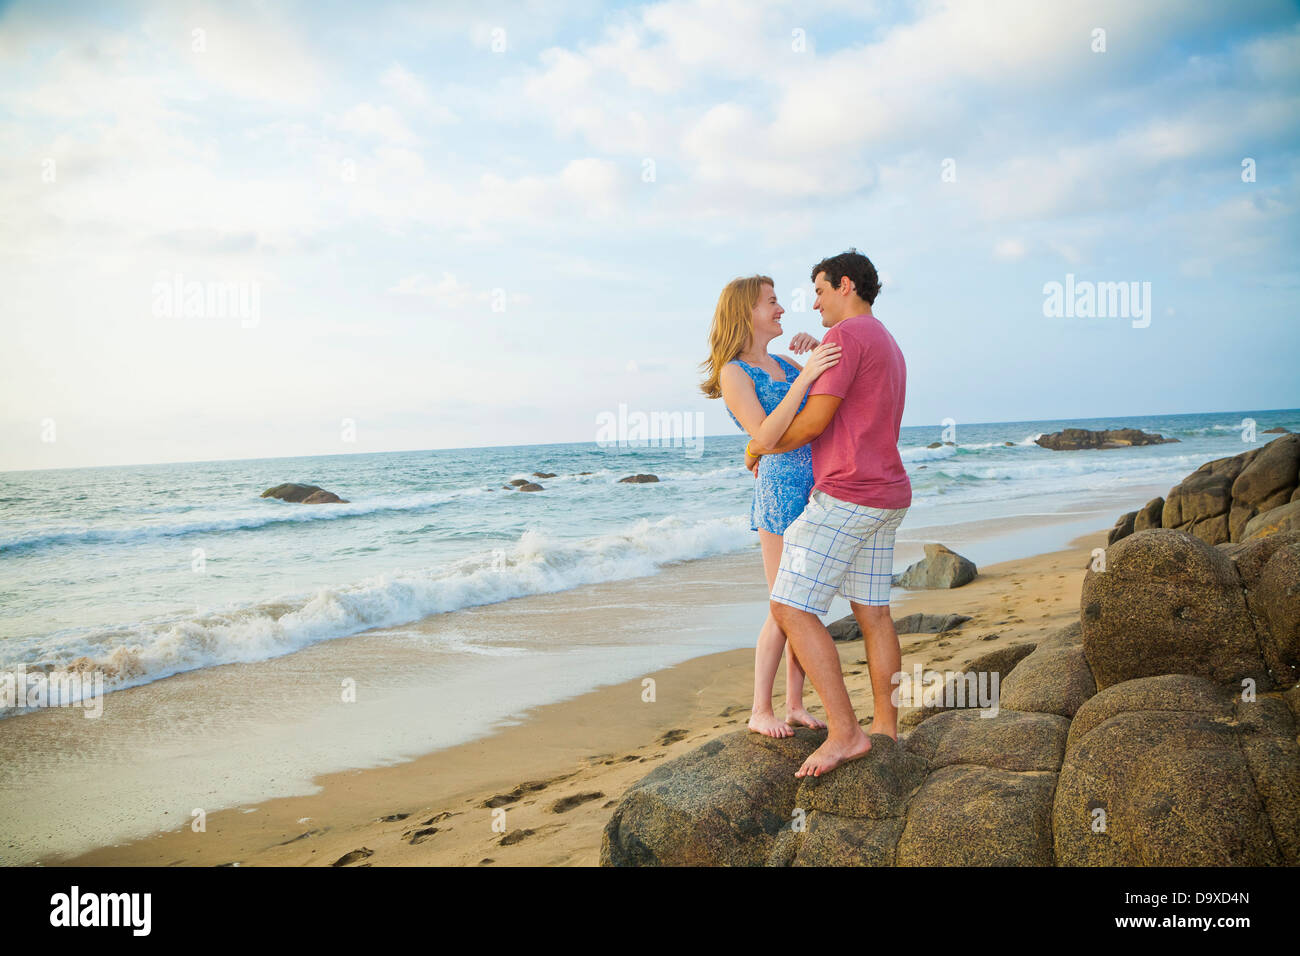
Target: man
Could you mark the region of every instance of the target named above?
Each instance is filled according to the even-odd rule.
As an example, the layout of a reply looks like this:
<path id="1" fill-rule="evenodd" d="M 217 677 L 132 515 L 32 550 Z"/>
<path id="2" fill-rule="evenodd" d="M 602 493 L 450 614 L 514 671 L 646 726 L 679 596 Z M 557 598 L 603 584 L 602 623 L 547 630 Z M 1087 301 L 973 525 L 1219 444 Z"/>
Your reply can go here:
<path id="1" fill-rule="evenodd" d="M 817 309 L 828 332 L 823 340 L 841 345 L 841 361 L 815 380 L 804 406 L 775 446 L 749 445 L 755 455 L 783 453 L 810 443 L 815 484 L 803 514 L 786 529 L 780 567 L 770 596 L 772 612 L 827 709 L 828 738 L 804 763 L 795 776 L 821 775 L 870 751 L 871 740 L 858 723 L 843 680 L 838 653 L 819 616 L 826 613 L 837 591 L 847 598 L 863 633 L 874 696 L 874 716 L 869 731 L 897 738 L 897 708 L 892 699 L 893 677 L 901 669 L 901 652 L 889 609 L 894 535 L 911 503 L 911 486 L 897 449 L 905 396 L 906 370 L 903 356 L 892 336 L 871 312 L 881 284 L 868 257 L 851 250 L 818 263 L 812 270 Z"/>

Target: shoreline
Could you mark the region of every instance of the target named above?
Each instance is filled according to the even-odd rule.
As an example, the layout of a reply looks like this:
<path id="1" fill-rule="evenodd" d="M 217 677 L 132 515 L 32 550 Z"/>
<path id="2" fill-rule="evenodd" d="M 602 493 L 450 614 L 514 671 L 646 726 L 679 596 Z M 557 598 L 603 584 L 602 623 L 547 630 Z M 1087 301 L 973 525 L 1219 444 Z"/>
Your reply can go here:
<path id="1" fill-rule="evenodd" d="M 621 793 L 652 768 L 720 734 L 743 728 L 751 707 L 753 645 L 700 655 L 562 700 L 534 707 L 475 739 L 381 766 L 314 775 L 314 792 L 255 801 L 206 814 L 205 831 L 195 833 L 187 816 L 180 826 L 144 837 L 73 854 L 49 854 L 38 858 L 41 865 L 127 866 L 154 865 L 329 865 L 347 857 L 350 865 L 596 865 L 602 829 Z M 896 618 L 913 612 L 969 614 L 973 620 L 946 634 L 900 635 L 904 666 L 958 668 L 971 658 L 1007 644 L 1037 639 L 1077 617 L 1079 588 L 1092 547 L 1105 546 L 1105 530 L 1074 538 L 1067 548 L 982 567 L 976 581 L 956 590 L 908 592 L 895 602 Z M 860 641 L 836 644 L 855 708 L 864 721 L 870 712 L 870 686 Z M 810 687 L 804 694 L 811 712 L 825 716 Z M 642 701 L 645 678 L 655 681 L 655 701 Z M 778 674 L 776 704 L 782 706 L 783 678 Z M 834 606 L 827 622 L 840 616 Z M 714 566 L 720 558 L 701 559 Z"/>

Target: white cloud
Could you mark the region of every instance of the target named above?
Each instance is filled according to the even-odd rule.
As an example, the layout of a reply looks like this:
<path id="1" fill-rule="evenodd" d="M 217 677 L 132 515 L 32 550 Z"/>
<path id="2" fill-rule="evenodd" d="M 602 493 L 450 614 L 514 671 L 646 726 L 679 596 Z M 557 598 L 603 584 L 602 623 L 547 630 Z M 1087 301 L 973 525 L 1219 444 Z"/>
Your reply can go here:
<path id="1" fill-rule="evenodd" d="M 1007 261 L 1014 261 L 1024 258 L 1027 250 L 1025 244 L 1021 239 L 1009 238 L 998 241 L 994 246 L 993 254 L 996 259 Z"/>

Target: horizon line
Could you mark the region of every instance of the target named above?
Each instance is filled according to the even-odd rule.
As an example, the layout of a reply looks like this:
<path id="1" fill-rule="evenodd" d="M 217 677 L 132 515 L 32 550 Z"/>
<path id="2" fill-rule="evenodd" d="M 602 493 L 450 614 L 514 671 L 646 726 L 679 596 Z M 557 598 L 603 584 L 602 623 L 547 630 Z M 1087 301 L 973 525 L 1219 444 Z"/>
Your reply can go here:
<path id="1" fill-rule="evenodd" d="M 157 461 L 97 465 L 57 466 L 0 470 L 0 475 L 40 471 L 143 467 L 158 465 L 243 462 L 252 461 L 281 461 L 305 458 L 317 458 L 360 455 L 408 454 L 421 452 L 458 451 L 515 448 L 534 448 L 567 445 L 596 444 L 592 441 L 545 442 L 521 444 L 469 445 L 345 452 L 335 452 L 285 456 Z M 1149 413 L 1128 416 L 1138 418 L 1161 417 L 1186 417 L 1218 414 L 1300 412 L 1300 407 L 1292 408 L 1224 410 L 1174 413 Z M 1011 419 L 997 421 L 956 423 L 960 426 L 1035 424 L 1053 422 L 1092 421 L 1126 416 L 1103 415 L 1086 418 Z M 742 432 L 697 436 L 702 439 L 741 438 Z M 901 428 L 945 427 L 942 421 L 920 425 L 902 425 Z"/>

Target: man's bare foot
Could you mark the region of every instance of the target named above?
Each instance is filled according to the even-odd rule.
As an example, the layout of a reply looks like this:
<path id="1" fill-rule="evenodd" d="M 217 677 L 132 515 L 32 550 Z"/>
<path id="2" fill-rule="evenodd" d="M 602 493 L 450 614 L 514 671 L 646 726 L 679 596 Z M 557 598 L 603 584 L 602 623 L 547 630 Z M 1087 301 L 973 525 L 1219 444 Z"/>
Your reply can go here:
<path id="1" fill-rule="evenodd" d="M 815 729 L 825 729 L 827 725 L 822 721 L 813 716 L 805 708 L 799 707 L 787 711 L 785 722 L 791 726 L 803 726 Z"/>
<path id="2" fill-rule="evenodd" d="M 790 737 L 795 732 L 786 723 L 778 719 L 772 711 L 752 715 L 747 724 L 749 730 L 768 736 L 776 738 Z"/>
<path id="3" fill-rule="evenodd" d="M 857 734 L 847 742 L 827 740 L 808 757 L 794 776 L 798 777 L 824 775 L 842 764 L 863 757 L 871 748 L 870 738 L 859 728 L 855 728 Z"/>

